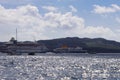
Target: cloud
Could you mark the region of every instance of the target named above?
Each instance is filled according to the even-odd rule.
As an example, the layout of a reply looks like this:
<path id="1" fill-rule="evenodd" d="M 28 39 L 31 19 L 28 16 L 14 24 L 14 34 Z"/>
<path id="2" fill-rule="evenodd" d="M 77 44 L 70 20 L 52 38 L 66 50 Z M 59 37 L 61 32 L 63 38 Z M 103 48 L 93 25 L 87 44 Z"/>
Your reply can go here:
<path id="1" fill-rule="evenodd" d="M 82 37 L 90 37 L 94 38 L 97 37 L 101 37 L 109 39 L 114 39 L 120 40 L 120 38 L 118 39 L 118 34 L 113 31 L 109 28 L 101 26 L 96 27 L 92 26 L 85 26 L 85 20 L 82 18 L 75 15 L 74 16 L 72 12 L 66 12 L 64 13 L 51 11 L 51 10 L 43 14 L 41 14 L 36 6 L 28 5 L 24 6 L 20 6 L 14 9 L 7 9 L 2 6 L 0 6 L 0 26 L 1 32 L 0 30 L 1 41 L 4 40 L 8 40 L 13 36 L 15 36 L 15 32 L 16 26 L 18 29 L 18 39 L 21 40 L 33 40 L 33 35 L 37 40 L 42 39 L 58 38 L 61 37 L 71 37 L 75 36 Z"/>
<path id="2" fill-rule="evenodd" d="M 70 8 L 72 12 L 77 12 L 77 10 L 74 6 L 70 5 L 69 8 Z"/>
<path id="3" fill-rule="evenodd" d="M 14 4 L 21 4 L 31 2 L 34 0 L 0 0 L 0 3 L 5 4 L 11 4 L 9 3 Z"/>
<path id="4" fill-rule="evenodd" d="M 101 14 L 110 13 L 114 13 L 120 11 L 120 6 L 119 6 L 116 4 L 112 4 L 111 6 L 107 7 L 106 6 L 94 5 L 94 9 L 93 12 L 97 14 Z"/>
<path id="5" fill-rule="evenodd" d="M 93 37 L 97 37 L 99 35 L 101 37 L 111 39 L 113 37 L 117 37 L 115 33 L 110 29 L 106 27 L 100 26 L 95 27 L 91 26 L 89 26 L 85 29 L 84 33 L 89 35 L 88 36 L 89 38 L 89 36 Z"/>
<path id="6" fill-rule="evenodd" d="M 117 16 L 116 20 L 119 24 L 120 22 L 120 18 L 118 17 Z"/>
<path id="7" fill-rule="evenodd" d="M 6 39 L 11 38 L 9 37 L 15 35 L 15 33 L 13 33 L 16 27 L 20 28 L 18 29 L 23 31 L 22 32 L 20 31 L 19 36 L 20 35 L 26 35 L 25 38 L 28 38 L 28 33 L 31 37 L 33 35 L 32 32 L 36 33 L 36 34 L 38 33 L 34 31 L 37 31 L 38 26 L 39 27 L 39 31 L 42 31 L 43 29 L 40 25 L 44 23 L 41 23 L 40 19 L 42 18 L 40 14 L 39 13 L 39 9 L 38 11 L 37 7 L 29 5 L 25 6 L 18 7 L 15 9 L 7 9 L 1 6 L 0 7 L 0 26 L 1 30 L 5 30 L 1 32 L 0 33 L 3 34 L 1 37 L 6 40 Z M 8 32 L 12 32 L 9 34 L 8 36 Z"/>
<path id="8" fill-rule="evenodd" d="M 58 9 L 56 7 L 52 6 L 44 6 L 41 8 L 45 9 L 49 11 L 57 11 Z"/>

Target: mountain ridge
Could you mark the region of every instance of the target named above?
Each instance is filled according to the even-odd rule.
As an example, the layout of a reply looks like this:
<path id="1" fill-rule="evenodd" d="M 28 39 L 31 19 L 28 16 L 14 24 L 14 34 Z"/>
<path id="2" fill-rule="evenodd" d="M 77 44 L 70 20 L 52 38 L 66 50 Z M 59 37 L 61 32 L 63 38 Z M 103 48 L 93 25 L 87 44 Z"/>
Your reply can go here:
<path id="1" fill-rule="evenodd" d="M 65 46 L 72 47 L 82 47 L 83 49 L 88 51 L 89 52 L 104 53 L 120 53 L 120 42 L 115 41 L 111 40 L 109 40 L 102 38 L 86 38 L 72 37 L 68 37 L 64 38 L 51 39 L 47 40 L 38 40 L 37 43 L 43 45 L 44 45 L 51 51 L 56 48 L 59 48 L 65 45 Z M 0 45 L 2 45 L 6 43 L 7 42 L 0 42 Z M 27 43 L 32 41 L 25 41 L 22 43 Z"/>
<path id="2" fill-rule="evenodd" d="M 38 40 L 38 43 L 42 43 L 46 45 L 48 48 L 52 50 L 53 49 L 60 47 L 64 45 L 67 45 L 69 47 L 75 47 L 79 46 L 88 51 L 89 52 L 105 53 L 120 53 L 120 42 L 115 41 L 111 40 L 109 40 L 102 38 L 86 38 L 72 37 L 67 37 L 65 38 L 60 38 L 48 40 Z"/>

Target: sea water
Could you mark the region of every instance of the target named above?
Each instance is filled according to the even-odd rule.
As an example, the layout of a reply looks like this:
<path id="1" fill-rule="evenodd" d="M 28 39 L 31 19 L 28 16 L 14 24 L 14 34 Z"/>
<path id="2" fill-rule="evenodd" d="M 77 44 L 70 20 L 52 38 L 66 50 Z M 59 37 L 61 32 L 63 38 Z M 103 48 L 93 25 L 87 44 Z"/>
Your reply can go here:
<path id="1" fill-rule="evenodd" d="M 72 55 L 66 54 L 61 54 L 63 55 L 58 54 L 58 55 L 55 54 L 43 55 L 44 54 L 37 56 L 0 56 L 0 80 L 120 80 L 120 54 L 90 54 L 70 54 Z"/>

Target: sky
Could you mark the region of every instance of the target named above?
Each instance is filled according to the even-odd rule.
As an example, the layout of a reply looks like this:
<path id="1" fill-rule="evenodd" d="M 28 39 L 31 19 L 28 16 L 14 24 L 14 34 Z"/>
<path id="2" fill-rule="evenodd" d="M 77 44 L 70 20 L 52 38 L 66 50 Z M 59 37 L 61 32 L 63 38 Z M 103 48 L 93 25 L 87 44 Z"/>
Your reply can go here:
<path id="1" fill-rule="evenodd" d="M 15 37 L 16 31 L 16 27 L 18 31 L 18 40 L 21 41 L 29 40 L 32 41 L 37 40 L 52 39 L 56 38 L 73 37 L 86 38 L 84 37 L 93 38 L 104 38 L 110 40 L 120 41 L 120 1 L 118 0 L 0 0 L 0 41 L 9 41 L 11 37 Z"/>

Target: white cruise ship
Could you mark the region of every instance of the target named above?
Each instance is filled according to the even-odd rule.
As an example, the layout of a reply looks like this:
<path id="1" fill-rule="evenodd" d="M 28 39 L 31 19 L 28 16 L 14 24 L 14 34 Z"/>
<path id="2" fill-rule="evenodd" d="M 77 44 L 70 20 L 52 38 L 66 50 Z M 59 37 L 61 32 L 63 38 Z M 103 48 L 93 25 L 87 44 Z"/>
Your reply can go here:
<path id="1" fill-rule="evenodd" d="M 25 53 L 29 54 L 30 55 L 34 55 L 36 53 L 44 53 L 48 51 L 48 49 L 45 45 L 41 44 L 39 44 L 36 42 L 18 42 L 13 38 L 9 41 L 11 42 L 6 43 L 3 48 L 2 52 L 3 52 L 14 55 L 19 55 L 17 54 L 21 55 Z"/>

